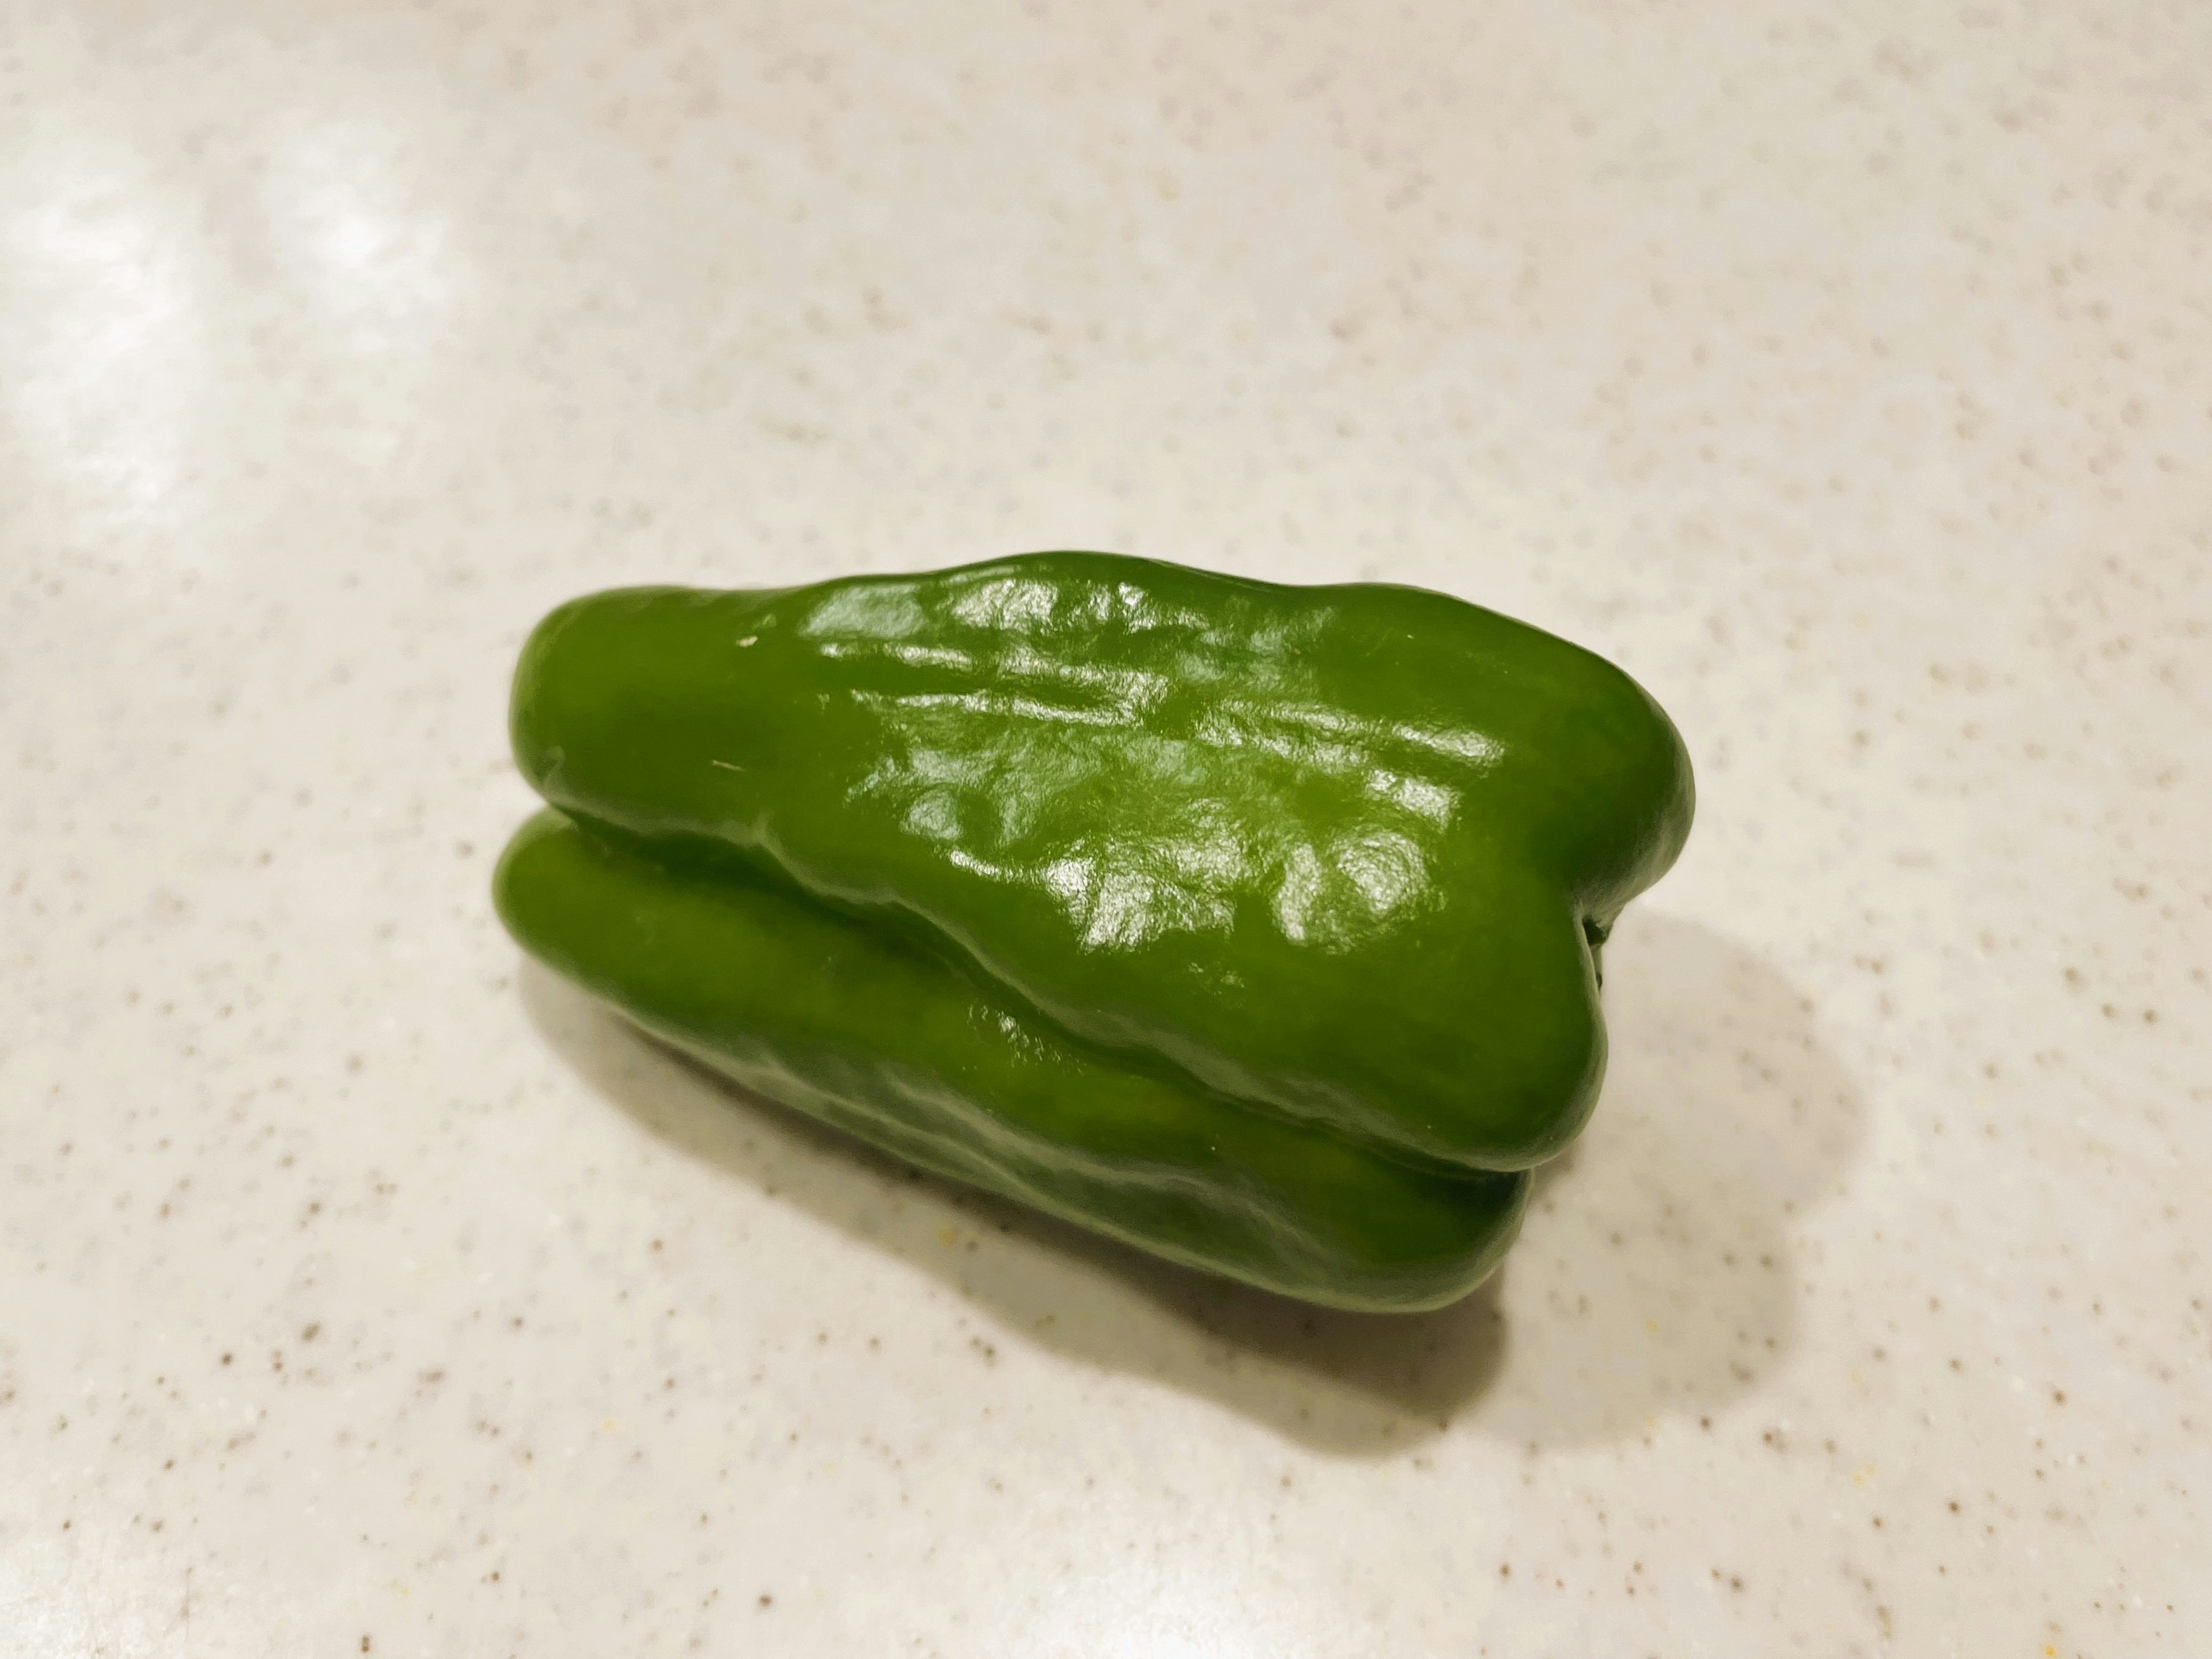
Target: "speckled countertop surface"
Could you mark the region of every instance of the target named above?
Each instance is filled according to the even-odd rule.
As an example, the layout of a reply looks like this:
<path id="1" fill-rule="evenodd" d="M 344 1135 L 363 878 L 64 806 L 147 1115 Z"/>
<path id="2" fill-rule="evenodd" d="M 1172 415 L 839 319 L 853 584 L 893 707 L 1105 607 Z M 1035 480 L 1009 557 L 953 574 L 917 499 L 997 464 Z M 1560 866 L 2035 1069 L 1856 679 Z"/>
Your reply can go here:
<path id="1" fill-rule="evenodd" d="M 942 1655 L 947 1659 L 2203 1654 L 2212 1638 L 2211 1028 L 2212 8 L 1711 4 L 1360 6 L 24 3 L 0 21 L 0 1654 L 74 1656 Z M 1401 1322 L 1306 1313 L 1156 1267 L 925 1181 L 678 1071 L 518 958 L 486 905 L 490 857 L 529 803 L 504 757 L 505 674 L 526 627 L 574 591 L 650 578 L 751 585 L 1051 545 L 1103 545 L 1292 580 L 1375 575 L 1448 587 L 1595 646 L 1643 678 L 1688 734 L 1703 799 L 1685 862 L 1624 924 L 1607 963 L 1615 1061 L 1599 1115 L 1498 1279 L 1461 1309 Z"/>

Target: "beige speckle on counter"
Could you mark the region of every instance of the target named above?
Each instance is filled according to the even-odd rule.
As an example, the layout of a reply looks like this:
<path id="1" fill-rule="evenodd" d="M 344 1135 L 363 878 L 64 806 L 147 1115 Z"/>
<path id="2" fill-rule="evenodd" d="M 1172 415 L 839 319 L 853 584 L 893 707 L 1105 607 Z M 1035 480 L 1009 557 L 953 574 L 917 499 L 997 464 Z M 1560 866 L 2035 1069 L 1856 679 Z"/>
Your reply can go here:
<path id="1" fill-rule="evenodd" d="M 26 0 L 0 33 L 0 1651 L 18 1656 L 893 1654 L 972 1659 L 2184 1654 L 2212 1632 L 2212 6 L 1651 3 L 757 5 Z M 1657 693 L 1692 747 L 1701 810 L 1687 855 L 1609 945 L 1612 1074 L 1589 1133 L 1544 1180 L 1508 1267 L 1462 1306 L 1397 1322 L 1305 1310 L 1163 1267 L 933 1181 L 702 1080 L 518 959 L 486 899 L 492 858 L 531 803 L 505 756 L 506 676 L 527 629 L 560 599 L 621 582 L 779 583 L 1047 547 L 1108 547 L 1288 580 L 1386 579 L 1447 587 L 1604 650 Z"/>

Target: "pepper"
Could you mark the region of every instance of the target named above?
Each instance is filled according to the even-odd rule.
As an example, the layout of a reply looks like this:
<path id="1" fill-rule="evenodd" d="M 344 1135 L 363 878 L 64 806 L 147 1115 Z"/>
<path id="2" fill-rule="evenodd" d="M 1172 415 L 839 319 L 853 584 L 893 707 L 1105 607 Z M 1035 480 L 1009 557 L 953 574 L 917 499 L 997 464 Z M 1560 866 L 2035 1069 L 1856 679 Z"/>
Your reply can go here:
<path id="1" fill-rule="evenodd" d="M 1496 1265 L 1517 1229 L 1533 1168 L 1564 1148 L 1587 1121 L 1604 1069 L 1599 951 L 1621 908 L 1672 865 L 1691 825 L 1693 784 L 1682 741 L 1656 702 L 1614 665 L 1544 632 L 1443 594 L 1381 584 L 1292 587 L 1103 553 L 1040 553 L 920 575 L 856 576 L 779 590 L 618 589 L 563 605 L 532 632 L 514 677 L 511 732 L 519 767 L 550 805 L 516 836 L 494 878 L 498 910 L 523 947 L 659 1036 L 761 1095 L 816 1115 L 927 1168 L 1013 1197 L 1174 1260 L 1318 1304 L 1371 1310 L 1427 1309 L 1464 1295 Z"/>

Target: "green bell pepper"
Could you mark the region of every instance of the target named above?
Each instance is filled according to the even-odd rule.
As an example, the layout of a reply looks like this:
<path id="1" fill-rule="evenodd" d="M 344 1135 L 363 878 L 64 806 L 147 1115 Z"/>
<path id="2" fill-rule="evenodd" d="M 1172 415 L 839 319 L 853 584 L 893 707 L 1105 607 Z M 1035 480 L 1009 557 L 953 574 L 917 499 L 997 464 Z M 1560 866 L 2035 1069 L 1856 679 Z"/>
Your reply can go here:
<path id="1" fill-rule="evenodd" d="M 1532 628 L 1438 593 L 1378 584 L 1294 588 L 1101 553 L 1047 553 L 928 574 L 740 592 L 645 587 L 590 595 L 558 608 L 531 635 L 515 677 L 511 727 L 519 766 L 550 805 L 507 849 L 494 884 L 500 913 L 522 946 L 658 1036 L 745 1085 L 940 1172 L 1012 1196 L 1172 1259 L 1322 1304 L 1411 1310 L 1452 1301 L 1488 1273 L 1516 1231 L 1531 1169 L 1570 1142 L 1594 1105 L 1605 1059 L 1597 957 L 1619 910 L 1677 857 L 1693 812 L 1688 757 L 1668 717 L 1631 678 L 1598 657 Z"/>

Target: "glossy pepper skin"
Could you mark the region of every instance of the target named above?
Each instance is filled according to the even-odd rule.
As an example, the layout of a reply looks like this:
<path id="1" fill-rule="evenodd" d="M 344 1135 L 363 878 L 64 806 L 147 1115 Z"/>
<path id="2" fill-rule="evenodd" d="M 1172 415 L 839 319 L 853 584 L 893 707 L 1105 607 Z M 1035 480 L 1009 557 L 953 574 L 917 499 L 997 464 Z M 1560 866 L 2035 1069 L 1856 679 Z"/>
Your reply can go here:
<path id="1" fill-rule="evenodd" d="M 1369 1310 L 1433 1307 L 1466 1292 L 1493 1267 L 1516 1229 L 1529 1169 L 1564 1148 L 1589 1115 L 1605 1062 L 1596 951 L 1624 903 L 1666 871 L 1688 834 L 1693 792 L 1683 744 L 1659 707 L 1620 670 L 1553 636 L 1443 594 L 1382 585 L 1286 587 L 1111 555 L 1053 552 L 915 576 L 850 578 L 780 591 L 622 590 L 574 600 L 538 625 L 516 672 L 511 726 L 519 765 L 550 805 L 509 848 L 495 883 L 501 915 L 524 946 L 651 1030 L 751 1087 L 935 1169 L 1031 1202 L 1168 1256 L 1315 1302 Z"/>

